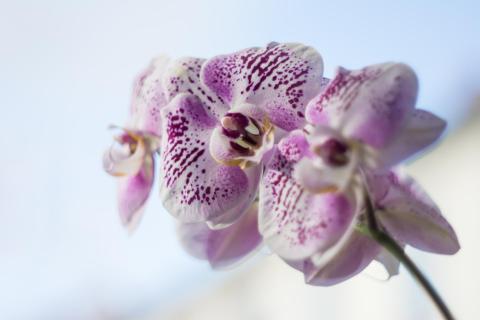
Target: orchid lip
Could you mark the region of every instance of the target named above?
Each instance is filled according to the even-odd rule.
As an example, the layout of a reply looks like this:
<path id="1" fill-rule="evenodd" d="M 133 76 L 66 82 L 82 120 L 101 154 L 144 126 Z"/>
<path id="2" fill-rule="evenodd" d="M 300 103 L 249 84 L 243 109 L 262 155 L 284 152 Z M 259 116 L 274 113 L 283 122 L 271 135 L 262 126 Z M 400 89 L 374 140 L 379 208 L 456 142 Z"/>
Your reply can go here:
<path id="1" fill-rule="evenodd" d="M 216 153 L 215 148 L 211 149 L 212 156 L 220 163 L 225 165 L 238 166 L 245 168 L 260 162 L 264 153 L 269 150 L 273 141 L 273 127 L 266 117 L 261 123 L 253 118 L 238 112 L 233 113 L 227 113 L 220 121 L 221 127 L 213 134 L 220 134 L 220 142 L 221 146 L 217 146 L 222 150 L 227 150 L 228 156 L 223 158 L 221 154 Z"/>
<path id="2" fill-rule="evenodd" d="M 248 149 L 256 149 L 261 145 L 261 141 L 263 130 L 259 124 L 252 118 L 246 116 L 240 113 L 227 113 L 221 120 L 222 127 L 222 131 L 226 136 L 230 138 L 235 139 L 233 142 L 243 148 Z"/>
<path id="3" fill-rule="evenodd" d="M 313 148 L 313 152 L 321 158 L 324 162 L 330 166 L 335 167 L 341 167 L 347 165 L 350 160 L 349 155 L 351 151 L 349 145 L 337 139 L 333 138 L 330 138 L 320 145 L 318 145 Z"/>

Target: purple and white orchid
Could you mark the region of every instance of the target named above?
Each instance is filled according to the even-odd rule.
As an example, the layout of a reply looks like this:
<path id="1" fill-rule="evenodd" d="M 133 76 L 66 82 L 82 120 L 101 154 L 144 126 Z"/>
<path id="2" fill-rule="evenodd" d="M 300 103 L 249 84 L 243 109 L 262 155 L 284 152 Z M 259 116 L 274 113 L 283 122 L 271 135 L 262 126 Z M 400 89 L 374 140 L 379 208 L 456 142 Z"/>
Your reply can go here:
<path id="1" fill-rule="evenodd" d="M 220 228 L 230 225 L 242 216 L 252 205 L 257 194 L 258 185 L 263 169 L 263 162 L 274 144 L 274 131 L 289 130 L 305 125 L 304 113 L 307 104 L 318 92 L 321 85 L 323 66 L 321 57 L 314 49 L 298 44 L 281 44 L 273 43 L 264 48 L 252 48 L 228 55 L 219 56 L 206 61 L 199 59 L 184 59 L 172 64 L 166 73 L 166 89 L 171 102 L 162 111 L 163 128 L 162 133 L 161 194 L 165 208 L 181 221 L 186 223 L 205 222 L 212 228 Z"/>
<path id="2" fill-rule="evenodd" d="M 119 205 L 121 221 L 132 229 L 139 219 L 153 184 L 156 153 L 160 153 L 160 193 L 164 206 L 178 221 L 178 236 L 185 249 L 194 256 L 208 261 L 213 268 L 223 268 L 241 260 L 256 249 L 263 241 L 288 264 L 304 273 L 307 284 L 326 286 L 336 284 L 357 274 L 374 260 L 382 262 L 391 276 L 397 273 L 400 259 L 426 289 L 448 319 L 453 319 L 443 302 L 405 255 L 402 247 L 409 245 L 428 252 L 452 254 L 459 250 L 459 244 L 454 231 L 434 203 L 415 181 L 399 171 L 397 165 L 433 143 L 444 132 L 445 122 L 427 111 L 415 109 L 418 87 L 416 75 L 409 66 L 397 63 L 377 64 L 355 71 L 339 68 L 331 82 L 323 77 L 323 59 L 313 48 L 295 43 L 272 43 L 263 48 L 251 48 L 210 59 L 186 58 L 170 61 L 163 57 L 156 59 L 136 82 L 129 120 L 116 139 L 117 143 L 104 154 L 104 168 L 112 175 L 119 176 Z"/>
<path id="3" fill-rule="evenodd" d="M 122 223 L 131 230 L 135 227 L 141 217 L 142 212 L 151 190 L 154 181 L 155 155 L 160 146 L 161 121 L 160 116 L 160 111 L 167 103 L 167 97 L 164 90 L 163 76 L 169 61 L 168 57 L 160 56 L 154 60 L 146 70 L 138 76 L 134 84 L 132 99 L 130 110 L 130 116 L 124 128 L 114 127 L 122 132 L 115 137 L 115 143 L 105 152 L 103 160 L 104 169 L 113 176 L 119 177 L 118 190 L 118 204 L 120 216 Z"/>
<path id="4" fill-rule="evenodd" d="M 383 228 L 400 242 L 428 251 L 452 255 L 460 248 L 453 230 L 427 195 L 410 179 L 389 170 L 390 166 L 396 164 L 432 143 L 443 131 L 445 124 L 442 120 L 425 111 L 414 109 L 417 92 L 417 78 L 410 68 L 401 64 L 384 64 L 368 67 L 358 71 L 350 71 L 340 68 L 336 76 L 317 97 L 310 102 L 307 108 L 307 119 L 311 124 L 303 130 L 293 131 L 280 142 L 264 176 L 260 191 L 260 230 L 270 248 L 294 267 L 303 271 L 307 282 L 316 285 L 331 285 L 349 278 L 362 270 L 374 259 L 383 260 L 385 254 L 376 242 L 361 231 L 364 207 L 362 189 L 366 188 L 376 208 L 379 221 Z"/>

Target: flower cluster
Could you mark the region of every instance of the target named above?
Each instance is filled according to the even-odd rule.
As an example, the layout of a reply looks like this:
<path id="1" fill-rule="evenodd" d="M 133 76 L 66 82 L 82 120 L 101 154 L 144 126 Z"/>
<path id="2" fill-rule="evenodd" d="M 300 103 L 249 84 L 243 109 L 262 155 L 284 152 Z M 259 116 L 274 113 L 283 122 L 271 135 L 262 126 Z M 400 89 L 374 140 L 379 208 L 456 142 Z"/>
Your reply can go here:
<path id="1" fill-rule="evenodd" d="M 304 273 L 306 282 L 316 285 L 332 285 L 359 273 L 373 260 L 382 261 L 392 275 L 396 272 L 396 260 L 366 233 L 366 198 L 371 200 L 379 226 L 401 244 L 436 253 L 453 254 L 460 248 L 455 233 L 433 202 L 415 181 L 401 172 L 397 165 L 434 142 L 444 130 L 445 122 L 427 111 L 415 109 L 418 86 L 416 75 L 410 67 L 397 63 L 385 63 L 351 71 L 340 67 L 331 80 L 323 78 L 323 60 L 314 48 L 294 43 L 272 43 L 263 48 L 252 48 L 206 60 L 197 58 L 170 60 L 164 57 L 156 58 L 135 84 L 129 120 L 116 139 L 116 144 L 104 154 L 104 167 L 110 173 L 119 177 L 119 208 L 121 219 L 126 226 L 134 227 L 139 220 L 154 181 L 155 163 L 159 165 L 160 194 L 164 206 L 178 221 L 178 234 L 186 250 L 196 257 L 208 260 L 214 268 L 220 268 L 239 261 L 264 243 L 288 264 Z"/>

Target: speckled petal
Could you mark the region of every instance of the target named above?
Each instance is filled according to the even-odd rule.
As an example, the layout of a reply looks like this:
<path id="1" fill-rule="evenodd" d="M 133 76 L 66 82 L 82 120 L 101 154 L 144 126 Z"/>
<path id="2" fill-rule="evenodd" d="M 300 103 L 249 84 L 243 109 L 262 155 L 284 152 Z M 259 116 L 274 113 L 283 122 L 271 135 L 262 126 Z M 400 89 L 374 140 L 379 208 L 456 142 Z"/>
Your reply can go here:
<path id="1" fill-rule="evenodd" d="M 382 198 L 375 199 L 375 205 L 382 209 L 378 211 L 377 216 L 381 223 L 390 234 L 400 241 L 417 248 L 426 251 L 443 254 L 455 254 L 460 248 L 455 232 L 447 221 L 441 214 L 439 209 L 419 185 L 411 178 L 401 173 L 393 171 L 387 174 L 379 174 L 369 179 L 369 188 L 376 194 L 380 194 L 383 192 L 375 192 L 378 184 L 383 189 L 386 181 L 388 182 L 389 188 Z"/>
<path id="2" fill-rule="evenodd" d="M 164 85 L 166 89 L 168 99 L 170 100 L 183 93 L 195 95 L 203 104 L 206 110 L 216 118 L 221 118 L 227 111 L 228 113 L 229 106 L 224 103 L 224 99 L 213 92 L 200 80 L 200 71 L 206 59 L 194 58 L 189 57 L 187 58 L 183 58 L 172 61 L 168 67 L 164 79 Z"/>
<path id="3" fill-rule="evenodd" d="M 300 161 L 303 157 L 307 157 L 312 156 L 310 149 L 309 143 L 306 137 L 306 133 L 301 130 L 294 130 L 289 133 L 279 141 L 278 145 L 278 149 L 280 153 L 287 161 L 296 163 Z"/>
<path id="4" fill-rule="evenodd" d="M 345 195 L 338 193 L 312 194 L 299 185 L 291 176 L 293 162 L 289 162 L 277 149 L 263 177 L 260 186 L 259 225 L 260 231 L 267 245 L 276 253 L 284 259 L 293 260 L 304 259 L 315 253 L 326 251 L 338 241 L 350 227 L 354 214 L 354 207 L 350 199 Z"/>
<path id="5" fill-rule="evenodd" d="M 132 231 L 135 228 L 141 217 L 145 203 L 147 200 L 153 184 L 154 178 L 154 159 L 152 155 L 147 155 L 141 169 L 135 176 L 123 177 L 119 179 L 118 190 L 118 204 L 120 217 L 123 224 Z"/>
<path id="6" fill-rule="evenodd" d="M 155 135 L 159 135 L 161 130 L 160 115 L 160 111 L 168 102 L 164 85 L 164 75 L 170 60 L 167 56 L 159 56 L 153 60 L 147 69 L 139 75 L 135 81 L 132 98 L 130 113 L 130 118 L 127 124 L 128 128 L 145 132 Z"/>
<path id="7" fill-rule="evenodd" d="M 385 149 L 379 150 L 378 155 L 377 166 L 388 168 L 404 160 L 435 142 L 446 128 L 446 122 L 428 111 L 420 110 L 414 110 L 411 114 L 406 127 L 393 142 L 389 144 Z"/>
<path id="8" fill-rule="evenodd" d="M 264 48 L 252 48 L 231 54 L 218 56 L 207 61 L 202 70 L 201 76 L 205 84 L 227 103 L 231 105 L 233 110 L 238 106 L 244 103 L 250 103 L 263 109 L 268 115 L 273 124 L 281 128 L 289 131 L 303 126 L 305 107 L 309 100 L 313 98 L 320 91 L 322 83 L 323 63 L 321 56 L 313 48 L 295 43 L 280 44 L 272 43 Z"/>
<path id="9" fill-rule="evenodd" d="M 356 275 L 366 268 L 370 263 L 380 252 L 381 248 L 374 240 L 358 232 L 354 232 L 336 256 L 328 263 L 322 267 L 317 267 L 309 258 L 301 261 L 286 261 L 289 265 L 304 273 L 306 283 L 317 286 L 331 286 L 344 281 Z"/>
<path id="10" fill-rule="evenodd" d="M 170 213 L 184 222 L 214 221 L 218 223 L 225 223 L 222 218 L 223 217 L 232 222 L 248 209 L 255 196 L 260 168 L 256 167 L 243 170 L 235 166 L 230 167 L 218 164 L 210 155 L 208 144 L 213 129 L 218 124 L 217 120 L 208 113 L 204 104 L 195 95 L 182 94 L 176 96 L 167 107 L 162 110 L 162 120 L 165 125 L 162 135 L 161 190 L 161 196 L 165 207 Z"/>
<path id="11" fill-rule="evenodd" d="M 360 140 L 376 148 L 384 148 L 398 135 L 405 126 L 410 113 L 414 109 L 418 88 L 418 82 L 415 74 L 411 68 L 403 64 L 386 63 L 370 66 L 360 70 L 350 71 L 343 68 L 339 68 L 335 77 L 330 82 L 324 91 L 311 101 L 307 107 L 306 118 L 310 123 L 324 125 L 339 130 L 346 137 Z"/>
<path id="12" fill-rule="evenodd" d="M 233 224 L 226 228 L 215 230 L 210 229 L 205 223 L 180 223 L 177 230 L 181 242 L 183 246 L 190 254 L 199 259 L 208 260 L 211 266 L 215 269 L 224 268 L 242 260 L 257 248 L 260 244 L 262 239 L 258 231 L 257 222 L 258 210 L 256 205 L 252 205 L 248 211 L 237 221 Z"/>

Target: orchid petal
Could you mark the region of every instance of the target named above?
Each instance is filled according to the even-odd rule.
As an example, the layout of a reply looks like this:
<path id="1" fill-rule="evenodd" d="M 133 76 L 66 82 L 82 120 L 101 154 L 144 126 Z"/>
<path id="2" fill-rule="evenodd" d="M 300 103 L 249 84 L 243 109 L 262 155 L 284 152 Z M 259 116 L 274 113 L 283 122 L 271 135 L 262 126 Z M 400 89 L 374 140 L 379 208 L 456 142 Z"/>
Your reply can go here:
<path id="1" fill-rule="evenodd" d="M 386 148 L 379 151 L 378 156 L 377 165 L 385 167 L 390 167 L 409 157 L 419 151 L 431 145 L 442 133 L 446 126 L 446 122 L 428 111 L 420 110 L 414 110 L 411 114 L 406 127 L 394 141 Z"/>
<path id="2" fill-rule="evenodd" d="M 289 131 L 303 126 L 305 107 L 308 101 L 314 97 L 320 90 L 322 82 L 323 64 L 322 58 L 313 48 L 295 43 L 280 44 L 272 43 L 264 48 L 252 48 L 231 54 L 214 57 L 206 62 L 202 70 L 201 77 L 207 86 L 226 102 L 233 106 L 233 111 L 237 105 L 245 103 L 252 104 L 264 110 L 268 115 L 273 124 L 281 128 Z"/>
<path id="3" fill-rule="evenodd" d="M 388 279 L 389 279 L 394 276 L 399 274 L 400 261 L 396 258 L 388 251 L 386 249 L 382 248 L 378 255 L 375 258 L 375 260 L 382 264 L 387 272 L 388 274 Z"/>
<path id="4" fill-rule="evenodd" d="M 443 254 L 455 254 L 460 248 L 457 237 L 453 229 L 447 221 L 441 214 L 439 209 L 431 199 L 417 183 L 409 177 L 400 173 L 393 171 L 387 174 L 379 174 L 373 179 L 369 179 L 369 189 L 375 193 L 379 181 L 383 180 L 388 182 L 389 186 L 388 190 L 382 198 L 375 199 L 376 206 L 382 210 L 378 212 L 377 216 L 381 223 L 390 234 L 398 240 L 419 249 L 426 251 Z"/>
<path id="5" fill-rule="evenodd" d="M 137 77 L 135 81 L 130 112 L 130 119 L 127 125 L 128 128 L 150 133 L 157 136 L 161 130 L 160 115 L 160 110 L 168 103 L 165 89 L 163 83 L 164 79 L 164 75 L 170 60 L 167 56 L 160 56 L 153 60 L 147 69 Z"/>
<path id="6" fill-rule="evenodd" d="M 230 166 L 220 165 L 211 157 L 208 145 L 212 131 L 219 122 L 208 113 L 205 105 L 196 96 L 185 94 L 179 94 L 162 111 L 164 130 L 162 136 L 161 195 L 165 208 L 174 216 L 185 222 L 215 221 L 213 223 L 231 223 L 245 212 L 253 201 L 256 193 L 261 167 L 257 166 L 243 170 L 236 166 Z"/>
<path id="7" fill-rule="evenodd" d="M 291 177 L 293 162 L 289 162 L 277 149 L 260 184 L 259 225 L 260 231 L 269 247 L 282 258 L 289 260 L 298 260 L 303 259 L 315 253 L 326 251 L 340 239 L 351 225 L 354 214 L 354 210 L 350 199 L 345 195 L 338 193 L 316 194 L 309 193 Z"/>
<path id="8" fill-rule="evenodd" d="M 256 205 L 252 205 L 245 214 L 233 224 L 226 228 L 217 230 L 212 230 L 204 223 L 181 223 L 178 228 L 178 232 L 180 240 L 184 248 L 192 255 L 200 259 L 208 260 L 211 266 L 215 269 L 223 268 L 231 265 L 246 257 L 250 253 L 254 251 L 260 244 L 262 239 L 258 231 L 257 224 L 258 209 Z"/>
<path id="9" fill-rule="evenodd" d="M 285 157 L 287 161 L 292 162 L 296 162 L 300 161 L 303 157 L 307 156 L 311 156 L 310 147 L 307 139 L 305 133 L 301 130 L 294 130 L 289 133 L 279 141 L 278 146 L 279 151 L 283 157 Z"/>
<path id="10" fill-rule="evenodd" d="M 164 85 L 166 89 L 167 95 L 170 100 L 180 94 L 185 93 L 195 95 L 202 103 L 204 105 L 207 112 L 216 118 L 220 118 L 228 111 L 228 107 L 224 102 L 223 97 L 218 96 L 207 87 L 203 83 L 200 78 L 200 71 L 206 59 L 192 58 L 182 58 L 172 62 L 167 69 L 164 79 Z"/>
<path id="11" fill-rule="evenodd" d="M 306 112 L 306 120 L 316 125 L 324 125 L 340 131 L 347 138 L 360 140 L 376 148 L 382 148 L 389 144 L 399 133 L 404 127 L 409 115 L 415 104 L 418 87 L 418 82 L 415 74 L 411 68 L 403 64 L 385 63 L 364 68 L 360 70 L 350 71 L 343 68 L 339 68 L 335 77 L 327 86 L 328 87 L 308 104 Z"/>
<path id="12" fill-rule="evenodd" d="M 328 167 L 320 163 L 316 163 L 318 159 L 303 158 L 295 167 L 293 174 L 295 180 L 311 193 L 318 193 L 330 191 L 341 191 L 345 190 L 352 174 L 352 167 L 342 168 L 334 168 Z"/>
<path id="13" fill-rule="evenodd" d="M 295 262 L 287 261 L 288 264 L 304 273 L 306 283 L 317 286 L 331 286 L 344 281 L 354 276 L 359 273 L 368 266 L 373 259 L 377 256 L 381 248 L 376 242 L 369 237 L 358 232 L 354 232 L 339 252 L 332 260 L 322 267 L 318 267 L 309 259 Z"/>
<path id="14" fill-rule="evenodd" d="M 120 217 L 123 224 L 131 230 L 135 228 L 141 217 L 145 203 L 147 200 L 153 184 L 154 178 L 154 159 L 151 154 L 146 157 L 141 169 L 137 174 L 133 176 L 123 177 L 119 179 L 118 192 L 118 202 Z"/>

